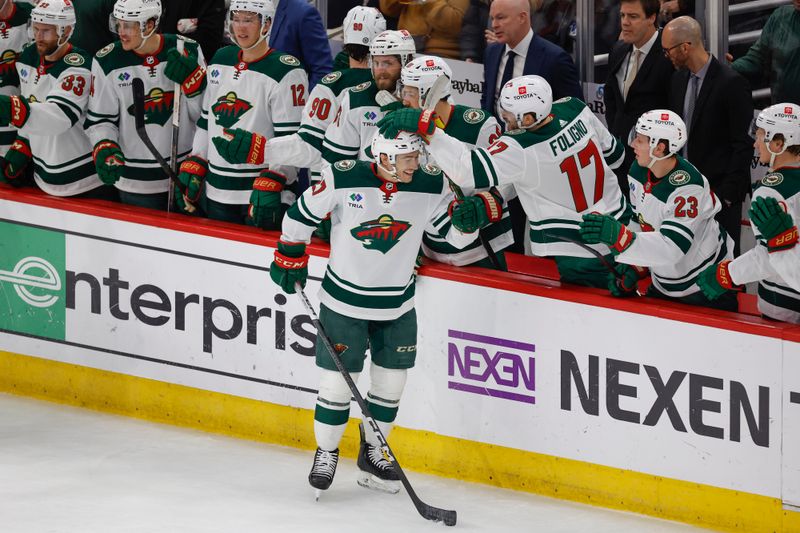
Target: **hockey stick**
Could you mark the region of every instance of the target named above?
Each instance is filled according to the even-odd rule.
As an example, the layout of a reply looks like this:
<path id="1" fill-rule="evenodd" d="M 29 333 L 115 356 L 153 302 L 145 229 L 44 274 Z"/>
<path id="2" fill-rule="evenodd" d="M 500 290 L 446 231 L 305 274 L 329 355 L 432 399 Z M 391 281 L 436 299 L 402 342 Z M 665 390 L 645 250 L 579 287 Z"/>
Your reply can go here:
<path id="1" fill-rule="evenodd" d="M 425 111 L 434 109 L 437 103 L 446 96 L 450 87 L 450 78 L 445 75 L 441 75 L 436 80 L 428 92 L 422 107 Z M 485 229 L 480 229 L 478 233 L 479 239 L 487 254 L 494 268 L 502 271 L 502 267 L 486 235 Z M 446 176 L 455 195 L 458 200 L 464 201 L 464 194 L 460 187 L 456 184 L 450 178 Z"/>
<path id="2" fill-rule="evenodd" d="M 170 161 L 173 172 L 177 174 L 178 168 L 177 162 L 180 125 L 181 100 L 182 90 L 181 84 L 176 82 L 174 86 L 173 111 L 172 118 L 171 160 Z M 168 191 L 168 204 L 167 211 L 170 212 L 174 199 L 174 190 L 171 186 Z M 184 41 L 181 37 L 177 37 L 176 46 L 176 50 L 183 55 L 184 47 Z"/>
<path id="3" fill-rule="evenodd" d="M 387 442 L 378 425 L 372 416 L 365 401 L 334 347 L 330 339 L 325 332 L 319 319 L 313 307 L 299 282 L 296 282 L 295 288 L 314 325 L 317 329 L 318 336 L 325 346 L 337 368 L 345 380 L 351 392 L 362 412 L 367 423 L 380 443 L 381 450 L 384 456 L 393 466 L 408 494 L 420 515 L 425 519 L 437 522 L 441 521 L 448 526 L 455 526 L 458 514 L 453 510 L 446 510 L 431 506 L 423 502 L 417 495 Z"/>
<path id="4" fill-rule="evenodd" d="M 132 86 L 134 105 L 134 111 L 135 127 L 137 134 L 159 164 L 173 185 L 178 188 L 182 195 L 186 195 L 187 191 L 186 186 L 181 183 L 176 173 L 159 152 L 152 142 L 147 133 L 144 118 L 144 105 L 145 101 L 144 90 L 144 82 L 139 78 L 134 78 L 132 82 Z M 191 213 L 195 211 L 195 207 L 187 203 L 187 211 Z"/>
<path id="5" fill-rule="evenodd" d="M 601 264 L 613 275 L 621 285 L 623 282 L 624 278 L 606 258 L 603 254 L 591 247 L 583 241 L 560 235 L 556 235 L 550 232 L 544 231 L 543 234 L 545 237 L 563 242 L 574 244 L 589 252 L 600 260 Z M 639 296 L 643 296 L 637 286 L 636 293 Z"/>

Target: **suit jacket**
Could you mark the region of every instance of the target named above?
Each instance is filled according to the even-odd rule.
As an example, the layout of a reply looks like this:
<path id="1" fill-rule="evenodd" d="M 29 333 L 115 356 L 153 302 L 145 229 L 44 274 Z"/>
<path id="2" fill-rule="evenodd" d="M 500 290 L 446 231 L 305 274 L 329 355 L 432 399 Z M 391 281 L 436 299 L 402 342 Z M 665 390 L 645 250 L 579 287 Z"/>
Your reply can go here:
<path id="1" fill-rule="evenodd" d="M 526 56 L 523 74 L 540 75 L 551 85 L 554 100 L 564 97 L 569 96 L 584 100 L 583 92 L 579 83 L 577 68 L 569 55 L 560 47 L 546 40 L 534 33 Z M 502 56 L 505 50 L 505 44 L 495 43 L 487 46 L 484 58 L 484 78 L 485 82 L 480 106 L 494 115 L 496 110 L 495 88 L 497 83 L 498 77 L 503 75 L 498 70 Z"/>
<path id="2" fill-rule="evenodd" d="M 689 132 L 687 158 L 707 177 L 714 192 L 722 199 L 733 203 L 742 201 L 750 190 L 750 166 L 753 154 L 753 142 L 749 135 L 749 127 L 754 115 L 751 90 L 746 80 L 738 73 L 712 56 L 709 67 L 696 101 L 691 124 L 686 124 Z M 689 71 L 684 69 L 674 73 L 671 81 L 670 108 L 683 117 L 683 105 L 689 80 Z"/>
<path id="3" fill-rule="evenodd" d="M 318 10 L 313 6 L 304 0 L 279 0 L 271 30 L 270 41 L 270 46 L 279 51 L 293 55 L 300 60 L 309 77 L 309 92 L 323 76 L 331 72 L 333 65 L 332 54 L 325 29 Z"/>
<path id="4" fill-rule="evenodd" d="M 614 44 L 609 54 L 609 71 L 604 88 L 604 99 L 606 111 L 606 121 L 609 131 L 624 142 L 640 115 L 654 109 L 667 109 L 670 104 L 669 98 L 670 82 L 674 69 L 671 61 L 663 55 L 660 32 L 652 47 L 641 63 L 637 74 L 630 88 L 627 100 L 623 100 L 622 90 L 617 79 L 617 74 L 626 67 L 626 59 L 634 46 L 620 41 Z"/>

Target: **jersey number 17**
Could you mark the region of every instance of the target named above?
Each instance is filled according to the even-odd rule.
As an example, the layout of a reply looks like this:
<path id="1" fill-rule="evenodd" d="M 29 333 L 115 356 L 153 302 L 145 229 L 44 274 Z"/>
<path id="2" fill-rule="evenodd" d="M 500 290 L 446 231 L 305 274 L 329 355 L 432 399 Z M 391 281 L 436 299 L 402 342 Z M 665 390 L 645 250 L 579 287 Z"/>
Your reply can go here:
<path id="1" fill-rule="evenodd" d="M 587 200 L 582 178 L 589 180 L 594 179 L 594 193 L 592 206 L 601 200 L 603 196 L 605 171 L 600 152 L 594 142 L 590 140 L 587 145 L 576 154 L 568 157 L 562 161 L 559 167 L 567 176 L 576 211 L 581 212 L 588 208 Z M 589 167 L 593 163 L 593 171 Z"/>

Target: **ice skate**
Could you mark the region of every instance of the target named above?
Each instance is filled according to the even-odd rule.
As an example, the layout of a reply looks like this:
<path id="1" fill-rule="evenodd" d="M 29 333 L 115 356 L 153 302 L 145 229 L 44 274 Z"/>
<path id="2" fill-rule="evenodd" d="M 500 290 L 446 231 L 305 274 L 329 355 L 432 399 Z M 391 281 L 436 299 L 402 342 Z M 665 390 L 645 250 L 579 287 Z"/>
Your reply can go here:
<path id="1" fill-rule="evenodd" d="M 383 454 L 381 448 L 370 444 L 365 440 L 363 424 L 359 425 L 361 441 L 357 464 L 360 471 L 357 483 L 363 487 L 392 494 L 396 494 L 400 489 L 399 477 L 396 472 L 393 465 Z"/>
<path id="2" fill-rule="evenodd" d="M 327 490 L 330 486 L 334 477 L 339 456 L 339 449 L 332 451 L 327 451 L 317 448 L 314 458 L 314 462 L 308 478 L 310 484 L 315 490 L 315 497 L 318 501 L 323 490 Z"/>

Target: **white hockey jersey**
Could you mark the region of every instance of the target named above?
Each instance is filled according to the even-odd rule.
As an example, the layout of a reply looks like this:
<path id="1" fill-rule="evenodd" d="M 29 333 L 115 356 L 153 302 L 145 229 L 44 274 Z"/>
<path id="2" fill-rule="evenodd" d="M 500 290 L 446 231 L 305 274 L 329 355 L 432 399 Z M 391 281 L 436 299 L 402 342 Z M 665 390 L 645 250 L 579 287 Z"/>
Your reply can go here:
<path id="1" fill-rule="evenodd" d="M 566 239 L 582 242 L 579 231 L 582 214 L 592 212 L 609 215 L 625 223 L 630 212 L 612 169 L 621 164 L 624 154 L 623 148 L 582 101 L 565 97 L 555 102 L 552 107 L 553 121 L 535 131 L 517 129 L 507 132 L 489 147 L 470 150 L 462 143 L 437 131 L 430 139 L 429 152 L 450 178 L 460 185 L 472 184 L 477 188 L 512 184 L 528 217 L 533 254 L 541 256 L 595 257 L 591 253 Z M 590 246 L 606 256 L 611 252 L 607 246 L 600 244 Z"/>
<path id="2" fill-rule="evenodd" d="M 373 320 L 392 320 L 412 309 L 415 287 L 413 271 L 424 231 L 438 232 L 456 247 L 463 247 L 473 241 L 478 234 L 462 234 L 451 225 L 446 208 L 454 197 L 440 169 L 428 165 L 418 168 L 410 183 L 388 182 L 377 176 L 370 162 L 344 160 L 324 169 L 322 181 L 302 194 L 284 217 L 282 227 L 283 241 L 308 243 L 315 228 L 330 212 L 331 220 L 331 253 L 320 294 L 320 301 L 332 310 L 349 317 Z"/>
<path id="3" fill-rule="evenodd" d="M 8 19 L 0 20 L 0 94 L 7 95 L 20 95 L 19 80 L 16 62 L 24 47 L 30 40 L 28 33 L 28 23 L 32 7 L 28 4 L 14 2 L 11 14 Z M 10 146 L 15 140 L 17 133 L 16 128 L 9 126 L 0 126 L 0 156 L 4 156 Z"/>
<path id="4" fill-rule="evenodd" d="M 43 61 L 34 45 L 30 45 L 23 51 L 17 63 L 22 96 L 30 102 L 30 114 L 24 126 L 19 131 L 19 135 L 29 141 L 33 157 L 35 181 L 42 190 L 49 194 L 57 196 L 72 196 L 83 193 L 101 186 L 91 155 L 92 146 L 83 127 L 91 83 L 91 57 L 83 51 L 72 47 L 62 59 L 54 63 Z"/>
<path id="5" fill-rule="evenodd" d="M 323 142 L 326 131 L 338 113 L 341 98 L 345 90 L 371 80 L 372 74 L 370 69 L 352 68 L 329 73 L 315 86 L 308 98 L 302 116 L 302 120 L 297 133 L 268 140 L 265 157 L 270 164 L 286 164 L 291 163 L 298 167 L 311 168 L 310 179 L 312 185 L 321 179 L 321 168 L 328 165 L 322 160 Z"/>
<path id="6" fill-rule="evenodd" d="M 800 245 L 786 251 L 769 252 L 764 238 L 753 224 L 752 228 L 756 238 L 756 246 L 732 261 L 728 267 L 733 283 L 742 284 L 758 281 L 758 308 L 764 315 L 779 320 L 796 323 L 800 323 Z M 753 199 L 770 197 L 776 199 L 792 217 L 796 225 L 800 219 L 800 167 L 786 167 L 774 170 L 765 175 L 755 188 L 752 195 Z"/>
<path id="7" fill-rule="evenodd" d="M 199 45 L 193 40 L 169 34 L 163 34 L 160 48 L 152 55 L 142 56 L 132 51 L 124 51 L 118 41 L 110 44 L 97 52 L 92 67 L 93 81 L 86 122 L 86 129 L 93 146 L 105 139 L 119 143 L 126 160 L 121 177 L 116 184 L 117 189 L 130 193 L 149 194 L 167 192 L 169 185 L 169 180 L 156 160 L 139 138 L 135 126 L 132 90 L 132 80 L 137 77 L 143 80 L 145 96 L 145 123 L 148 135 L 165 160 L 170 162 L 171 152 L 172 126 L 171 122 L 174 98 L 182 97 L 178 151 L 178 159 L 182 160 L 190 152 L 196 123 L 200 117 L 202 98 L 201 94 L 188 99 L 179 91 L 176 95 L 175 84 L 164 75 L 168 51 L 175 48 L 178 37 L 185 41 L 185 51 L 198 57 L 201 64 L 205 65 Z"/>
<path id="8" fill-rule="evenodd" d="M 732 258 L 733 242 L 713 217 L 721 210 L 720 202 L 712 191 L 706 178 L 690 162 L 677 155 L 677 166 L 667 175 L 657 181 L 648 170 L 634 161 L 628 174 L 634 219 L 629 227 L 636 232 L 636 238 L 630 246 L 616 257 L 617 262 L 650 268 L 653 285 L 667 296 L 678 298 L 698 292 L 697 277 L 707 266 Z"/>
<path id="9" fill-rule="evenodd" d="M 329 163 L 349 159 L 356 159 L 364 161 L 373 161 L 370 148 L 373 137 L 378 132 L 377 123 L 385 115 L 375 100 L 378 90 L 374 81 L 366 81 L 345 91 L 342 95 L 340 105 L 336 115 L 325 133 L 325 137 L 323 141 L 323 156 Z"/>
<path id="10" fill-rule="evenodd" d="M 270 48 L 264 56 L 250 63 L 241 60 L 241 49 L 235 45 L 218 50 L 207 70 L 207 86 L 201 117 L 194 140 L 192 153 L 208 160 L 209 170 L 206 180 L 206 194 L 209 199 L 226 204 L 248 204 L 254 180 L 267 165 L 230 164 L 219 155 L 211 139 L 223 135 L 223 129 L 238 128 L 264 135 L 267 139 L 294 134 L 300 125 L 301 115 L 306 100 L 308 83 L 307 75 L 297 58 Z M 286 176 L 288 184 L 293 184 L 298 176 L 295 166 L 286 166 L 270 163 L 269 168 Z M 292 192 L 284 190 L 283 203 L 292 204 L 295 198 Z"/>

